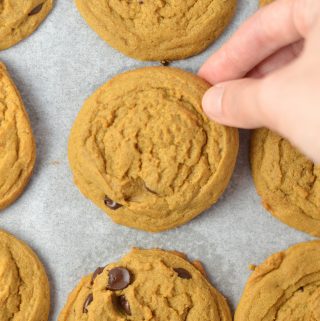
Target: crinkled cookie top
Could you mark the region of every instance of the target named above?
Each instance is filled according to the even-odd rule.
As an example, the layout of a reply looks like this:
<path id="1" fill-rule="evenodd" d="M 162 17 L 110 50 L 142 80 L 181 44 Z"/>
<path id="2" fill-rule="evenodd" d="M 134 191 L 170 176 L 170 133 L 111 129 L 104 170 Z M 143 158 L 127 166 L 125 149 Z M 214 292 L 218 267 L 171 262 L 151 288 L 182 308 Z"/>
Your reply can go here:
<path id="1" fill-rule="evenodd" d="M 59 318 L 59 321 L 123 321 L 127 320 L 142 321 L 149 321 L 153 320 L 164 321 L 231 321 L 231 315 L 226 301 L 220 293 L 210 285 L 205 276 L 193 265 L 184 258 L 174 253 L 160 250 L 145 250 L 135 249 L 116 263 L 110 264 L 103 268 L 98 268 L 95 273 L 84 278 L 70 295 L 67 303 Z"/>
<path id="2" fill-rule="evenodd" d="M 28 116 L 20 96 L 4 65 L 0 63 L 0 156 L 0 210 L 10 204 L 21 194 L 31 175 L 35 164 L 35 144 Z"/>
<path id="3" fill-rule="evenodd" d="M 235 314 L 235 321 L 316 321 L 320 320 L 320 241 L 314 241 L 296 245 L 283 252 L 275 254 L 268 258 L 264 263 L 257 267 L 249 279 L 238 307 Z"/>
<path id="4" fill-rule="evenodd" d="M 289 225 L 314 235 L 320 236 L 320 166 L 317 166 L 309 160 L 290 144 L 287 140 L 272 132 L 266 129 L 262 129 L 255 131 L 252 138 L 251 159 L 253 175 L 257 190 L 262 199 L 264 206 L 274 215 Z"/>
<path id="5" fill-rule="evenodd" d="M 52 6 L 53 0 L 0 0 L 0 50 L 6 49 L 14 45 L 31 34 L 40 24 L 46 17 L 51 10 Z"/>
<path id="6" fill-rule="evenodd" d="M 124 0 L 114 0 L 110 1 L 102 0 L 76 0 L 78 9 L 87 22 L 102 38 L 115 48 L 128 55 L 141 60 L 173 60 L 185 58 L 203 51 L 213 41 L 217 38 L 228 24 L 234 13 L 237 0 Z"/>
<path id="7" fill-rule="evenodd" d="M 48 317 L 50 300 L 49 295 L 49 287 L 47 278 L 43 267 L 32 250 L 23 243 L 7 233 L 0 230 L 0 317 L 0 321 L 47 321 Z"/>
<path id="8" fill-rule="evenodd" d="M 75 182 L 83 193 L 105 211 L 118 223 L 151 231 L 163 230 L 185 223 L 215 203 L 227 185 L 233 170 L 238 148 L 238 135 L 237 130 L 219 125 L 208 120 L 201 109 L 201 99 L 208 86 L 205 82 L 193 75 L 177 69 L 162 67 L 137 69 L 118 76 L 99 89 L 85 104 L 78 116 L 72 130 L 69 145 L 69 157 L 74 176 Z"/>

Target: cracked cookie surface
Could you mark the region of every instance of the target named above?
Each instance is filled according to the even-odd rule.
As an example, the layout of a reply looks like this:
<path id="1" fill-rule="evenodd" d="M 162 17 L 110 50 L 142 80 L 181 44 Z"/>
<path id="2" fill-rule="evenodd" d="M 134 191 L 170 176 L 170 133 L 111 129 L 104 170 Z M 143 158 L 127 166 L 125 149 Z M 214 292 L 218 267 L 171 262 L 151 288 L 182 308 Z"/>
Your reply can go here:
<path id="1" fill-rule="evenodd" d="M 266 129 L 259 129 L 253 133 L 251 145 L 251 157 L 252 171 L 254 180 L 258 194 L 261 196 L 263 204 L 268 211 L 285 223 L 295 228 L 309 233 L 316 236 L 320 236 L 320 166 L 316 166 L 291 145 L 287 140 L 272 132 Z"/>
<path id="2" fill-rule="evenodd" d="M 48 317 L 50 301 L 49 292 L 49 286 L 47 277 L 44 268 L 35 254 L 29 247 L 5 231 L 0 230 L 0 317 L 0 321 L 47 321 Z"/>
<path id="3" fill-rule="evenodd" d="M 166 321 L 170 320 L 179 321 L 232 321 L 229 308 L 225 299 L 207 280 L 202 271 L 200 272 L 196 266 L 203 270 L 198 262 L 194 265 L 189 262 L 183 254 L 159 250 L 151 250 L 133 249 L 130 253 L 116 263 L 110 264 L 103 268 L 98 268 L 94 273 L 83 278 L 70 295 L 67 303 L 60 315 L 58 321 L 110 321 L 119 321 L 132 320 L 139 321 L 153 320 Z M 114 278 L 115 274 L 119 277 Z"/>
<path id="4" fill-rule="evenodd" d="M 295 245 L 287 250 L 273 255 L 255 269 L 248 281 L 241 299 L 235 314 L 235 321 L 316 321 L 320 320 L 320 241 L 313 241 Z"/>
<path id="5" fill-rule="evenodd" d="M 104 85 L 86 101 L 75 122 L 69 139 L 69 158 L 75 182 L 84 195 L 88 197 L 109 215 L 116 223 L 149 231 L 159 231 L 175 227 L 190 220 L 215 203 L 226 187 L 232 174 L 238 151 L 238 133 L 236 129 L 224 127 L 209 120 L 202 111 L 201 100 L 209 85 L 199 78 L 187 72 L 178 69 L 166 67 L 150 67 L 135 70 L 119 75 Z"/>
<path id="6" fill-rule="evenodd" d="M 76 4 L 81 14 L 90 26 L 107 42 L 113 47 L 127 55 L 140 60 L 173 60 L 182 59 L 197 54 L 204 50 L 219 36 L 230 21 L 234 14 L 236 6 L 236 0 L 124 0 L 75 0 Z"/>
<path id="7" fill-rule="evenodd" d="M 53 0 L 0 0 L 0 50 L 6 49 L 16 44 L 28 36 L 35 31 L 51 10 L 53 2 Z"/>
<path id="8" fill-rule="evenodd" d="M 19 93 L 8 73 L 4 64 L 0 63 L 0 153 L 1 157 L 0 162 L 0 210 L 11 204 L 22 192 L 28 182 L 33 170 L 35 162 L 35 144 L 28 116 Z"/>

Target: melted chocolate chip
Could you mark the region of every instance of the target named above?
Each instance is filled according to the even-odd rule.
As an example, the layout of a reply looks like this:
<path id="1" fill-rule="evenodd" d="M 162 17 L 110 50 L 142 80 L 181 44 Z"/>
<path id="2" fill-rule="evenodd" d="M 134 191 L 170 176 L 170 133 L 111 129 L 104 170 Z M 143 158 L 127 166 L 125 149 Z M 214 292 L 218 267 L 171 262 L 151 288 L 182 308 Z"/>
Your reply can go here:
<path id="1" fill-rule="evenodd" d="M 182 268 L 175 268 L 174 271 L 179 275 L 177 276 L 183 279 L 191 279 L 192 277 L 190 273 L 184 269 Z"/>
<path id="2" fill-rule="evenodd" d="M 40 12 L 44 4 L 43 3 L 37 6 L 31 11 L 30 12 L 28 15 L 31 16 L 36 14 Z"/>
<path id="3" fill-rule="evenodd" d="M 131 283 L 132 279 L 130 271 L 125 268 L 121 267 L 117 267 L 112 269 L 109 271 L 109 276 L 107 289 L 113 291 L 122 290 L 124 289 Z"/>
<path id="4" fill-rule="evenodd" d="M 117 203 L 111 199 L 109 197 L 105 196 L 104 201 L 105 205 L 111 209 L 114 210 L 120 209 L 118 208 L 122 207 L 122 205 Z"/>
<path id="5" fill-rule="evenodd" d="M 93 294 L 91 294 L 93 293 L 89 294 L 84 303 L 83 308 L 83 313 L 88 313 L 88 309 L 87 309 L 90 304 L 92 303 L 93 299 Z"/>
<path id="6" fill-rule="evenodd" d="M 159 62 L 164 66 L 168 66 L 170 63 L 170 62 L 166 60 L 163 60 Z"/>
<path id="7" fill-rule="evenodd" d="M 90 283 L 92 286 L 97 276 L 101 274 L 104 270 L 104 267 L 98 267 L 94 272 L 92 276 L 91 283 Z"/>
<path id="8" fill-rule="evenodd" d="M 127 301 L 124 295 L 123 295 L 119 297 L 118 298 L 118 304 L 122 311 L 123 310 L 125 313 L 126 314 L 130 316 L 131 314 L 131 310 L 129 302 Z"/>

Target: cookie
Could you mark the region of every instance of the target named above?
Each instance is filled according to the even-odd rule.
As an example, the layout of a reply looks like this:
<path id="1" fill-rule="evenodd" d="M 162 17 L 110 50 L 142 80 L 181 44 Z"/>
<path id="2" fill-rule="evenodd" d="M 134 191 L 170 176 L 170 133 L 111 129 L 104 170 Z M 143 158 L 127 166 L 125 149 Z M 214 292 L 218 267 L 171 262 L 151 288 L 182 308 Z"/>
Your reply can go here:
<path id="1" fill-rule="evenodd" d="M 260 5 L 261 7 L 269 4 L 275 0 L 260 0 Z"/>
<path id="2" fill-rule="evenodd" d="M 201 105 L 202 96 L 209 87 L 207 83 L 194 75 L 178 69 L 167 67 L 150 67 L 127 72 L 116 77 L 101 87 L 87 100 L 79 114 L 72 129 L 69 142 L 69 158 L 75 182 L 83 194 L 90 199 L 104 211 L 116 222 L 127 226 L 154 232 L 169 229 L 187 222 L 215 203 L 228 185 L 235 164 L 238 148 L 238 130 L 213 123 L 203 113 Z"/>
<path id="3" fill-rule="evenodd" d="M 264 263 L 257 267 L 250 277 L 246 285 L 241 299 L 236 311 L 234 321 L 248 321 L 250 320 L 259 321 L 265 320 L 290 321 L 302 320 L 315 321 L 320 320 L 320 241 L 314 241 L 296 245 L 283 252 L 277 253 L 268 258 Z"/>
<path id="4" fill-rule="evenodd" d="M 253 132 L 251 144 L 251 157 L 252 173 L 258 194 L 261 196 L 264 207 L 276 217 L 285 223 L 297 229 L 311 234 L 320 237 L 320 166 L 315 165 L 291 145 L 287 140 L 272 132 L 266 129 L 260 129 Z"/>
<path id="5" fill-rule="evenodd" d="M 163 321 L 167 320 L 212 321 L 232 321 L 231 314 L 226 299 L 209 283 L 204 275 L 182 255 L 177 253 L 159 250 L 152 250 L 132 249 L 134 250 L 116 263 L 110 264 L 103 268 L 98 268 L 94 273 L 84 277 L 70 295 L 66 304 L 57 321 L 73 321 L 88 320 L 92 321 L 109 320 L 119 321 L 132 320 L 154 320 Z"/>
<path id="6" fill-rule="evenodd" d="M 19 93 L 8 73 L 4 65 L 0 62 L 0 152 L 1 156 L 0 163 L 0 209 L 3 209 L 13 202 L 22 192 L 28 182 L 33 170 L 35 162 L 35 144 L 28 116 Z"/>
<path id="7" fill-rule="evenodd" d="M 49 285 L 45 270 L 35 253 L 25 244 L 3 230 L 0 230 L 0 321 L 23 321 L 47 321 L 49 312 L 50 300 Z"/>
<path id="8" fill-rule="evenodd" d="M 33 33 L 47 16 L 52 8 L 53 0 L 6 0 L 2 0 L 0 3 L 0 50 L 3 50 L 13 46 Z"/>
<path id="9" fill-rule="evenodd" d="M 171 1 L 157 0 L 110 1 L 100 0 L 75 0 L 78 9 L 85 20 L 98 35 L 116 49 L 129 56 L 141 60 L 177 60 L 198 54 L 207 48 L 222 32 L 229 23 L 234 14 L 237 0 L 175 0 Z"/>

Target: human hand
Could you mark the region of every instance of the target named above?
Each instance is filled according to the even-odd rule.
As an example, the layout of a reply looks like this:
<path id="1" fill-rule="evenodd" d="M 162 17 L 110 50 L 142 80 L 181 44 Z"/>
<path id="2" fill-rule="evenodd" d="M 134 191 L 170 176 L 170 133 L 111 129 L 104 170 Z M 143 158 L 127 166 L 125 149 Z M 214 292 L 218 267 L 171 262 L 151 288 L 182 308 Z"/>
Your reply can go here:
<path id="1" fill-rule="evenodd" d="M 278 0 L 273 3 L 261 9 L 239 28 L 230 40 L 201 67 L 199 75 L 215 86 L 208 90 L 203 99 L 203 108 L 209 118 L 226 125 L 244 128 L 267 127 L 286 138 L 314 161 L 320 164 L 320 11 L 320 0 Z"/>

